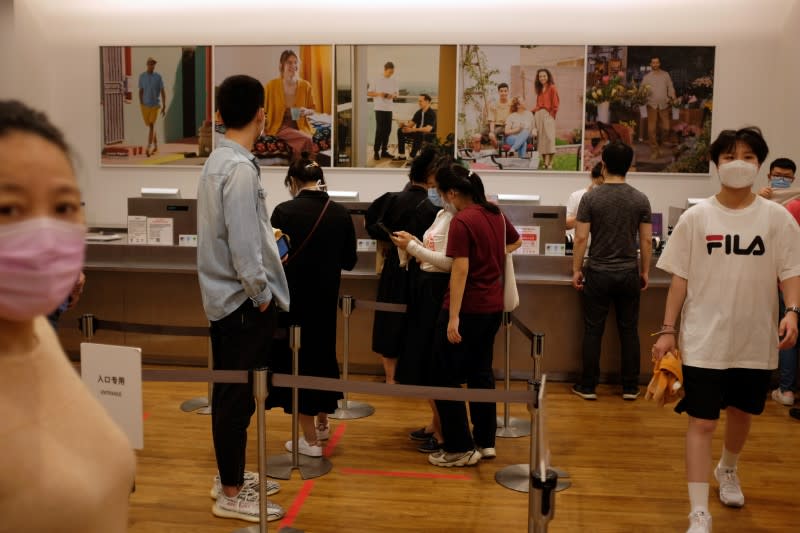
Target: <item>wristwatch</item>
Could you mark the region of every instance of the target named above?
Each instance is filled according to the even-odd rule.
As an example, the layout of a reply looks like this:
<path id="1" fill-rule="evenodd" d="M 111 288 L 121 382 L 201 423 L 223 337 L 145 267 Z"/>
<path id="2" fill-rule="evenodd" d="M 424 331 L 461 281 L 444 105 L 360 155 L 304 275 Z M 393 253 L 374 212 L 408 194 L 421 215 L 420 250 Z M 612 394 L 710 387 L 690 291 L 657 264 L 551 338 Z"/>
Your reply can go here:
<path id="1" fill-rule="evenodd" d="M 790 306 L 785 308 L 785 314 L 789 312 L 793 312 L 798 315 L 799 318 L 800 316 L 800 306 Z"/>

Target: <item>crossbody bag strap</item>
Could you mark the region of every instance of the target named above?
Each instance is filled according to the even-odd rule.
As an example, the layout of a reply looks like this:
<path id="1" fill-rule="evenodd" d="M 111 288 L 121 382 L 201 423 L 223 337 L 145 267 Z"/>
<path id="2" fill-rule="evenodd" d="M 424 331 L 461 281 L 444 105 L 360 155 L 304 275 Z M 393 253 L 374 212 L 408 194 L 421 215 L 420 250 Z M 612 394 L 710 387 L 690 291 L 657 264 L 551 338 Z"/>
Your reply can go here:
<path id="1" fill-rule="evenodd" d="M 310 232 L 304 241 L 300 245 L 296 251 L 289 256 L 284 264 L 288 264 L 291 260 L 298 256 L 312 236 L 319 225 L 331 201 L 329 197 Z"/>

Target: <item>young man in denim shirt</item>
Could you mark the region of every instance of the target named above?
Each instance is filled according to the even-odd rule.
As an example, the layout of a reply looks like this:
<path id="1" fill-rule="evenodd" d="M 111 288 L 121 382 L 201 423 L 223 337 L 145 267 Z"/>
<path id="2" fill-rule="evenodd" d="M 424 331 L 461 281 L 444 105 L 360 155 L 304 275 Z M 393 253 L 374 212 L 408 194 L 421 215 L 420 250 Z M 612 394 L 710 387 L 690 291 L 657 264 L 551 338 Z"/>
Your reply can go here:
<path id="1" fill-rule="evenodd" d="M 250 148 L 264 126 L 264 89 L 260 81 L 248 76 L 238 75 L 226 78 L 220 86 L 217 101 L 221 118 L 226 127 L 225 137 L 208 158 L 198 184 L 198 273 L 204 309 L 209 320 L 214 370 L 248 370 L 267 365 L 278 308 L 289 310 L 289 290 L 264 201 L 265 195 L 260 182 L 260 173 Z M 215 383 L 213 389 L 212 412 L 212 434 L 219 475 L 211 492 L 217 499 L 211 511 L 217 516 L 259 522 L 258 475 L 245 472 L 245 456 L 248 425 L 256 408 L 250 384 Z M 268 502 L 268 520 L 280 519 L 285 512 L 278 505 Z M 270 495 L 280 489 L 271 481 L 266 490 Z"/>

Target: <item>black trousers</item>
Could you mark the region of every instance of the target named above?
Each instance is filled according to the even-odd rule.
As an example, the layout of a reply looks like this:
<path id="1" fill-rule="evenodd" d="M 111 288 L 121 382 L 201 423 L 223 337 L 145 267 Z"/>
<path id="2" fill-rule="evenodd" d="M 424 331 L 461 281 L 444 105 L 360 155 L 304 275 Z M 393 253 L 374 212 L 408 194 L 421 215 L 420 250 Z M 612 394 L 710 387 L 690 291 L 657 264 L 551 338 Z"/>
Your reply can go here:
<path id="1" fill-rule="evenodd" d="M 463 382 L 471 389 L 495 389 L 495 382 L 492 366 L 494 339 L 502 320 L 502 312 L 487 314 L 461 314 L 459 318 L 459 331 L 463 340 L 458 344 L 451 344 L 447 339 L 448 310 L 442 310 L 437 321 L 437 329 L 434 341 L 434 354 L 436 369 L 434 380 L 436 385 L 458 388 Z M 470 433 L 465 402 L 436 400 L 436 404 L 440 417 L 444 442 L 443 449 L 447 452 L 463 452 L 478 447 L 495 447 L 496 422 L 496 403 L 469 402 L 469 411 L 473 429 Z"/>
<path id="2" fill-rule="evenodd" d="M 392 123 L 392 111 L 384 111 L 376 110 L 375 113 L 376 124 L 375 139 L 373 147 L 375 154 L 379 154 L 383 152 L 388 152 L 388 144 Z"/>
<path id="3" fill-rule="evenodd" d="M 211 322 L 210 331 L 214 370 L 249 370 L 267 365 L 269 361 L 269 352 L 276 323 L 276 307 L 273 302 L 266 311 L 262 312 L 248 299 L 237 310 L 220 320 Z M 212 434 L 218 468 L 222 484 L 231 486 L 240 485 L 244 482 L 245 459 L 248 427 L 255 408 L 251 379 L 249 383 L 214 383 L 212 398 Z"/>
<path id="4" fill-rule="evenodd" d="M 640 353 L 638 325 L 640 294 L 640 280 L 637 268 L 620 271 L 602 271 L 587 269 L 584 274 L 585 280 L 582 295 L 584 322 L 585 327 L 582 350 L 583 360 L 582 386 L 594 389 L 599 382 L 601 342 L 609 309 L 612 303 L 615 309 L 621 352 L 621 380 L 624 388 L 637 387 L 640 369 Z"/>
<path id="5" fill-rule="evenodd" d="M 412 145 L 410 156 L 414 158 L 424 142 L 435 137 L 435 133 L 428 133 L 416 132 L 404 133 L 400 127 L 397 131 L 398 145 L 398 152 L 401 156 L 405 154 L 405 144 L 410 141 Z"/>

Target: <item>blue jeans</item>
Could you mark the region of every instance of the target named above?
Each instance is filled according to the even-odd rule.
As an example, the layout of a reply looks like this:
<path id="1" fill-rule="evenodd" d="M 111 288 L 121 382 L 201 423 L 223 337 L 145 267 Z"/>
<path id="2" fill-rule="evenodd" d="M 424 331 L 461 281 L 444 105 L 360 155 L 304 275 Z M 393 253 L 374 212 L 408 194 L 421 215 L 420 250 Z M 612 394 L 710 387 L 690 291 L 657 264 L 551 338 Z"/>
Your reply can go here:
<path id="1" fill-rule="evenodd" d="M 794 391 L 797 373 L 798 357 L 800 354 L 799 344 L 795 344 L 793 347 L 779 351 L 779 387 L 781 392 Z M 782 318 L 785 312 L 785 304 L 782 293 L 779 290 L 779 319 Z"/>
<path id="2" fill-rule="evenodd" d="M 510 145 L 510 150 L 513 150 L 519 158 L 525 157 L 527 149 L 527 141 L 530 135 L 529 130 L 521 130 L 519 133 L 505 136 L 505 143 Z"/>

